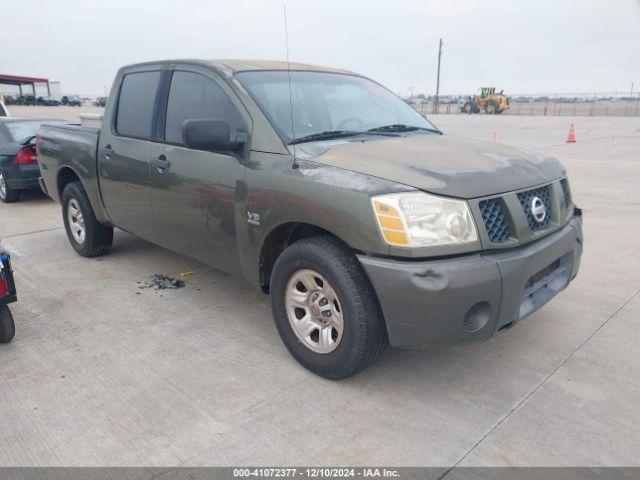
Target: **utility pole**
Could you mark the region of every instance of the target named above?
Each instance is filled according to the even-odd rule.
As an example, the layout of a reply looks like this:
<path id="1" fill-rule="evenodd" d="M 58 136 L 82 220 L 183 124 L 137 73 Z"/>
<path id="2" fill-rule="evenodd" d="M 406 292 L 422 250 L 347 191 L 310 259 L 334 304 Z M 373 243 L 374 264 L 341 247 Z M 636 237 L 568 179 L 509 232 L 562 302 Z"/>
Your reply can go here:
<path id="1" fill-rule="evenodd" d="M 441 59 L 443 42 L 441 38 L 439 41 L 438 63 L 437 70 L 437 82 L 436 91 L 433 108 L 433 113 L 437 113 L 439 106 L 439 97 L 440 79 Z"/>

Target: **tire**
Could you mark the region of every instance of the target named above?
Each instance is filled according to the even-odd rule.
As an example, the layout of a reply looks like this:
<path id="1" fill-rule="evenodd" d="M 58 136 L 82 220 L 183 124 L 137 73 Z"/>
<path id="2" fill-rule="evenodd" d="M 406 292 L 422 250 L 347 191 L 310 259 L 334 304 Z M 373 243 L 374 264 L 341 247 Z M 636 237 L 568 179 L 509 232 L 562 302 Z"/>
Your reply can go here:
<path id="1" fill-rule="evenodd" d="M 13 317 L 9 308 L 7 305 L 0 305 L 0 343 L 8 343 L 12 341 L 14 337 L 15 333 L 15 325 Z"/>
<path id="2" fill-rule="evenodd" d="M 498 108 L 498 107 L 494 101 L 488 101 L 485 105 L 484 109 L 486 114 L 495 114 L 495 113 Z"/>
<path id="3" fill-rule="evenodd" d="M 13 203 L 19 201 L 20 197 L 22 191 L 9 188 L 6 182 L 6 177 L 4 173 L 0 171 L 0 201 L 7 203 Z"/>
<path id="4" fill-rule="evenodd" d="M 279 333 L 285 345 L 293 357 L 303 366 L 317 375 L 330 379 L 343 379 L 362 371 L 377 360 L 388 343 L 385 324 L 376 294 L 353 252 L 340 241 L 332 237 L 323 236 L 303 239 L 290 246 L 278 257 L 271 274 L 270 289 L 273 316 Z M 332 345 L 332 351 L 320 352 L 313 350 L 321 345 L 313 346 L 315 330 L 304 341 L 295 330 L 290 318 L 292 310 L 287 296 L 297 279 L 311 271 L 321 277 L 323 285 L 336 294 L 336 300 L 330 300 L 328 305 L 334 316 L 331 321 L 341 318 L 342 332 L 338 333 L 334 326 L 329 329 Z M 313 326 L 311 306 L 300 321 Z M 314 289 L 318 286 L 317 282 L 309 292 L 310 301 L 318 293 Z M 320 326 L 316 335 L 320 343 Z M 298 311 L 305 309 L 295 307 L 295 316 Z"/>
<path id="5" fill-rule="evenodd" d="M 462 113 L 464 113 L 468 114 L 472 113 L 472 105 L 469 103 L 465 103 L 461 109 Z"/>
<path id="6" fill-rule="evenodd" d="M 96 218 L 86 193 L 80 182 L 73 182 L 66 185 L 61 198 L 63 219 L 69 241 L 76 252 L 85 257 L 93 257 L 105 254 L 109 251 L 113 241 L 113 228 L 99 223 Z"/>

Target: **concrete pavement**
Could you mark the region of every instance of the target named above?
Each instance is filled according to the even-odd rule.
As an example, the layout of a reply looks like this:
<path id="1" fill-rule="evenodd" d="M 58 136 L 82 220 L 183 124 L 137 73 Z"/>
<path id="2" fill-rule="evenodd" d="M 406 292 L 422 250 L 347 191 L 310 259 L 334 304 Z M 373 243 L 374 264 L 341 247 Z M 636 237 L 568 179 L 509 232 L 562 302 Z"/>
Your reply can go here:
<path id="1" fill-rule="evenodd" d="M 0 465 L 157 465 L 231 465 L 560 466 L 639 465 L 640 440 L 640 352 L 636 346 L 640 327 L 640 189 L 640 119 L 439 115 L 432 119 L 448 133 L 490 140 L 495 130 L 498 141 L 555 155 L 567 166 L 575 202 L 585 209 L 585 249 L 581 272 L 573 284 L 545 307 L 510 330 L 483 344 L 415 351 L 388 350 L 376 365 L 354 378 L 336 383 L 321 379 L 304 370 L 289 356 L 272 323 L 268 298 L 227 275 L 118 231 L 111 255 L 96 259 L 79 258 L 68 245 L 58 205 L 39 195 L 30 195 L 17 205 L 0 204 L 0 244 L 12 253 L 20 299 L 13 307 L 17 331 L 14 343 L 0 346 Z M 193 270 L 184 289 L 158 292 L 137 288 L 155 272 L 174 276 Z M 564 144 L 571 121 L 576 123 L 578 144 Z"/>

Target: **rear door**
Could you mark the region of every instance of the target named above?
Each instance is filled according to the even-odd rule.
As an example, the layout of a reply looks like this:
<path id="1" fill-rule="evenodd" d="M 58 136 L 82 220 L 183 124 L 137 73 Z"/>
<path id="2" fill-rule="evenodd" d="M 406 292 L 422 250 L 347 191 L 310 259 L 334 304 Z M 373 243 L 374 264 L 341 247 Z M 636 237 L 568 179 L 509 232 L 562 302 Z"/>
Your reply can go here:
<path id="1" fill-rule="evenodd" d="M 110 120 L 110 124 L 103 124 L 98 149 L 100 186 L 103 202 L 111 221 L 119 228 L 151 241 L 155 240 L 151 207 L 150 179 L 149 175 L 150 165 L 151 140 L 155 132 L 155 126 L 162 76 L 162 71 L 158 70 L 134 71 L 124 75 L 121 82 L 116 103 L 110 106 L 111 111 L 105 112 L 105 119 Z"/>
<path id="2" fill-rule="evenodd" d="M 172 73 L 166 101 L 166 115 L 160 118 L 159 128 L 162 132 L 162 142 L 152 146 L 152 159 L 159 159 L 167 168 L 159 168 L 154 165 L 159 163 L 152 160 L 151 174 L 152 206 L 158 244 L 199 259 L 222 270 L 233 271 L 238 267 L 236 240 L 236 214 L 235 207 L 236 185 L 242 179 L 244 168 L 236 156 L 189 149 L 182 144 L 182 125 L 186 119 L 219 119 L 227 121 L 231 128 L 231 135 L 246 135 L 248 119 L 240 103 L 225 83 L 209 70 L 193 67 L 191 71 L 177 69 Z"/>

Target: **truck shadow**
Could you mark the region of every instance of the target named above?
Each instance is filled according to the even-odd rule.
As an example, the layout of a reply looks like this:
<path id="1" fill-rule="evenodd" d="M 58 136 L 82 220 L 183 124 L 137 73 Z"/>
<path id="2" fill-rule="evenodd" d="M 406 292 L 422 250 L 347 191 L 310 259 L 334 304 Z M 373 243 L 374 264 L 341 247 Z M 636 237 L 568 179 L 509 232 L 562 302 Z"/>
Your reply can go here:
<path id="1" fill-rule="evenodd" d="M 335 383 L 346 389 L 369 389 L 369 385 L 383 384 L 408 394 L 414 389 L 421 391 L 420 401 L 427 401 L 424 395 L 434 395 L 443 389 L 469 396 L 469 400 L 489 393 L 487 389 L 496 388 L 519 391 L 522 386 L 544 376 L 558 358 L 564 344 L 540 344 L 558 319 L 553 317 L 563 313 L 548 305 L 542 310 L 530 316 L 515 328 L 504 332 L 485 342 L 454 346 L 428 347 L 416 350 L 403 350 L 389 347 L 374 365 L 352 378 Z M 295 362 L 279 339 L 272 317 L 269 298 L 242 281 L 185 256 L 177 254 L 117 229 L 112 252 L 106 258 L 138 264 L 141 272 L 146 272 L 153 265 L 154 273 L 177 275 L 186 270 L 196 271 L 196 275 L 184 277 L 188 286 L 201 288 L 209 297 L 198 301 L 198 308 L 214 310 L 224 304 L 233 305 L 227 313 L 236 320 L 229 327 L 250 341 L 265 341 L 271 353 L 286 361 Z M 325 380 L 308 372 L 308 379 L 314 384 Z"/>

